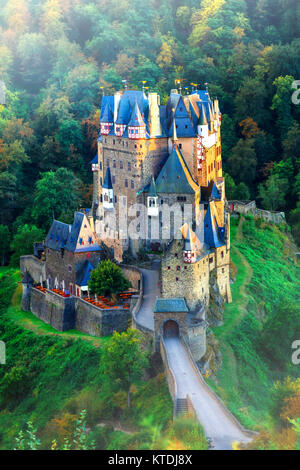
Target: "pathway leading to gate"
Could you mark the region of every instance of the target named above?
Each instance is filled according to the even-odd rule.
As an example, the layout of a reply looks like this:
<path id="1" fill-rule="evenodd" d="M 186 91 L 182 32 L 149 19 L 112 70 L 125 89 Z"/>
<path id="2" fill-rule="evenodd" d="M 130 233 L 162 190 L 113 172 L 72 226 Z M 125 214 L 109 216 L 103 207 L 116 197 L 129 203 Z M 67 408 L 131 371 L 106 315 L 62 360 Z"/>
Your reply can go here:
<path id="1" fill-rule="evenodd" d="M 185 398 L 189 395 L 199 421 L 202 426 L 207 437 L 211 439 L 213 448 L 217 450 L 227 450 L 232 449 L 233 442 L 248 442 L 252 439 L 242 429 L 226 408 L 211 391 L 202 377 L 200 372 L 193 367 L 192 361 L 187 350 L 179 338 L 165 338 L 164 342 L 169 362 L 169 366 L 173 373 L 177 387 L 177 398 Z M 143 277 L 143 285 L 144 293 L 142 305 L 137 315 L 137 320 L 139 324 L 153 331 L 154 331 L 154 315 L 153 311 L 156 298 L 160 296 L 159 287 L 159 262 L 153 264 L 152 270 L 142 269 Z"/>
<path id="2" fill-rule="evenodd" d="M 232 444 L 235 442 L 248 442 L 252 439 L 245 433 L 244 433 L 235 420 L 226 409 L 224 405 L 216 398 L 202 378 L 200 372 L 196 372 L 186 349 L 179 338 L 165 338 L 164 342 L 169 362 L 169 366 L 173 373 L 177 387 L 177 399 L 184 398 L 189 395 L 198 419 L 204 430 L 206 436 L 211 439 L 212 448 L 218 450 L 232 450 Z"/>

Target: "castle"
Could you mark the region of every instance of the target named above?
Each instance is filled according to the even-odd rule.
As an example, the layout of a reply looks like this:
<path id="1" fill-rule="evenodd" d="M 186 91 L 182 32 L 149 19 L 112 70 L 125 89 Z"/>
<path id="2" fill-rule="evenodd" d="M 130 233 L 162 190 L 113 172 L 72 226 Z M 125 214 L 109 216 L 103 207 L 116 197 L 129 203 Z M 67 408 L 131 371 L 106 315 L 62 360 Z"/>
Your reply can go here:
<path id="1" fill-rule="evenodd" d="M 81 299 L 88 294 L 89 273 L 105 255 L 103 249 L 104 245 L 112 250 L 116 261 L 121 265 L 125 255 L 130 253 L 134 260 L 142 249 L 162 253 L 160 269 L 160 292 L 154 308 L 154 316 L 156 340 L 165 332 L 165 323 L 174 317 L 192 346 L 201 336 L 202 346 L 195 354 L 198 360 L 205 352 L 206 310 L 209 304 L 212 277 L 224 301 L 231 301 L 229 272 L 230 254 L 230 217 L 225 208 L 225 185 L 222 173 L 221 138 L 221 116 L 218 100 L 212 101 L 207 90 L 197 90 L 183 97 L 177 90 L 172 90 L 166 106 L 161 104 L 159 94 L 124 89 L 113 96 L 103 96 L 101 108 L 97 154 L 90 164 L 93 174 L 93 203 L 90 211 L 76 213 L 72 227 L 54 220 L 45 242 L 44 260 L 35 271 L 37 264 L 24 260 L 24 266 L 33 279 L 48 289 L 59 288 L 75 299 Z M 24 283 L 24 292 L 28 292 L 28 277 Z M 140 286 L 134 276 L 134 288 Z M 73 307 L 73 318 L 78 307 Z M 74 318 L 70 324 L 77 326 Z"/>

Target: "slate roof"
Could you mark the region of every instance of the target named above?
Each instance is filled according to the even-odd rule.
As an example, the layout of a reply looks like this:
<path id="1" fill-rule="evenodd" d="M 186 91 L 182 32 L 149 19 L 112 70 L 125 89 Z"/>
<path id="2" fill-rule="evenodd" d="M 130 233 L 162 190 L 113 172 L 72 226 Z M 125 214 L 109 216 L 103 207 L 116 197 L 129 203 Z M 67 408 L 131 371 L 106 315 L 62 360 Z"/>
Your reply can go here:
<path id="1" fill-rule="evenodd" d="M 186 304 L 186 302 L 184 298 L 177 298 L 163 299 L 161 298 L 156 300 L 154 308 L 154 313 L 164 313 L 171 312 L 169 313 L 178 312 L 188 312 L 189 310 Z"/>
<path id="2" fill-rule="evenodd" d="M 225 245 L 224 241 L 222 240 L 219 232 L 219 228 L 215 219 L 213 216 L 211 209 L 211 205 L 209 202 L 208 208 L 206 214 L 204 218 L 204 241 L 209 247 L 214 248 L 220 247 Z"/>
<path id="3" fill-rule="evenodd" d="M 114 121 L 114 117 L 113 112 L 109 103 L 110 102 L 107 102 L 103 110 L 103 112 L 101 112 L 100 118 L 100 122 L 105 123 L 113 123 Z"/>
<path id="4" fill-rule="evenodd" d="M 98 164 L 98 153 L 97 153 L 94 158 L 90 161 L 90 164 Z"/>
<path id="5" fill-rule="evenodd" d="M 70 234 L 69 235 L 68 240 L 66 244 L 66 250 L 73 252 L 76 250 L 77 243 L 81 228 L 82 222 L 83 222 L 84 214 L 76 211 L 75 215 Z"/>
<path id="6" fill-rule="evenodd" d="M 213 183 L 213 186 L 211 194 L 211 198 L 213 199 L 220 200 L 221 196 L 219 191 L 215 183 Z"/>
<path id="7" fill-rule="evenodd" d="M 71 226 L 67 224 L 60 222 L 56 220 L 53 220 L 53 222 L 49 231 L 46 238 L 45 245 L 48 248 L 59 251 L 61 248 L 65 248 L 70 234 L 71 228 Z"/>
<path id="8" fill-rule="evenodd" d="M 155 181 L 153 176 L 148 190 L 148 196 L 156 197 L 157 195 L 156 186 Z"/>
<path id="9" fill-rule="evenodd" d="M 83 247 L 76 249 L 79 236 L 82 224 L 84 218 L 84 214 L 80 212 L 76 212 L 74 218 L 73 224 L 70 225 L 54 220 L 50 229 L 47 235 L 45 243 L 45 247 L 54 250 L 59 251 L 63 248 L 71 252 L 82 252 L 101 251 L 101 248 L 95 244 L 92 246 L 87 247 Z"/>
<path id="10" fill-rule="evenodd" d="M 145 123 L 143 119 L 139 108 L 137 103 L 136 101 L 132 112 L 131 115 L 130 122 L 129 120 L 128 126 L 133 127 L 140 127 L 145 126 Z"/>
<path id="11" fill-rule="evenodd" d="M 80 286 L 87 286 L 90 278 L 90 272 L 94 269 L 95 269 L 93 265 L 92 265 L 90 261 L 86 260 L 80 267 L 76 272 L 76 284 Z"/>
<path id="12" fill-rule="evenodd" d="M 148 118 L 149 108 L 148 98 L 146 96 L 143 91 L 126 90 L 121 97 L 119 105 L 118 114 L 116 124 L 120 124 L 127 125 L 131 119 L 132 114 L 136 104 L 141 115 L 147 121 Z"/>
<path id="13" fill-rule="evenodd" d="M 190 227 L 188 227 L 185 239 L 184 250 L 187 251 L 192 251 L 191 245 L 190 234 Z"/>
<path id="14" fill-rule="evenodd" d="M 110 168 L 109 166 L 106 171 L 106 173 L 103 185 L 102 187 L 106 189 L 111 189 L 113 188 L 112 183 Z"/>
<path id="15" fill-rule="evenodd" d="M 180 151 L 177 147 L 175 147 L 162 168 L 155 182 L 156 184 L 156 189 L 157 193 L 168 193 L 193 194 L 199 190 L 199 186 L 193 180 L 188 168 Z"/>

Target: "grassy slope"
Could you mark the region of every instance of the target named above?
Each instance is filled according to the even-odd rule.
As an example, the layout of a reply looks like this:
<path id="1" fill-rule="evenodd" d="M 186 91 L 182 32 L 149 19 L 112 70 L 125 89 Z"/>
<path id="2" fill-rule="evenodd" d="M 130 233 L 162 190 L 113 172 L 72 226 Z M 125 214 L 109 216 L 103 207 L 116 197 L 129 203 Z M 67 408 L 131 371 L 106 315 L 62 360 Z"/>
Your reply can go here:
<path id="1" fill-rule="evenodd" d="M 98 449 L 131 449 L 148 447 L 155 435 L 158 442 L 157 446 L 163 448 L 170 442 L 178 444 L 180 448 L 187 446 L 192 449 L 208 447 L 198 423 L 180 420 L 172 424 L 173 405 L 163 373 L 149 380 L 142 380 L 135 384 L 132 391 L 132 410 L 128 411 L 126 405 L 126 394 L 116 390 L 108 383 L 102 383 L 99 371 L 99 364 L 101 360 L 101 348 L 110 338 L 96 338 L 73 331 L 60 333 L 31 314 L 20 310 L 21 286 L 17 284 L 20 278 L 19 271 L 0 267 L 0 339 L 5 341 L 7 349 L 7 364 L 0 367 L 0 449 L 11 449 L 14 444 L 14 438 L 27 421 L 31 419 L 36 427 L 44 448 L 49 448 L 53 439 L 58 439 L 59 428 L 52 418 L 56 418 L 65 423 L 61 428 L 60 441 L 68 429 L 67 422 L 79 414 L 82 409 L 87 409 L 88 424 L 91 429 L 91 439 L 95 440 Z"/>
<path id="2" fill-rule="evenodd" d="M 224 316 L 224 325 L 213 330 L 220 343 L 223 359 L 223 364 L 216 381 L 209 380 L 210 384 L 227 404 L 233 413 L 247 426 L 253 428 L 268 427 L 269 423 L 268 409 L 270 402 L 270 388 L 275 380 L 282 378 L 283 374 L 264 354 L 263 350 L 257 347 L 259 336 L 265 320 L 270 312 L 282 303 L 290 300 L 295 302 L 300 290 L 299 268 L 291 254 L 291 243 L 288 237 L 277 227 L 256 222 L 251 218 L 238 222 L 233 220 L 231 233 L 232 241 L 232 260 L 238 271 L 236 282 L 232 286 L 233 303 L 226 305 Z"/>

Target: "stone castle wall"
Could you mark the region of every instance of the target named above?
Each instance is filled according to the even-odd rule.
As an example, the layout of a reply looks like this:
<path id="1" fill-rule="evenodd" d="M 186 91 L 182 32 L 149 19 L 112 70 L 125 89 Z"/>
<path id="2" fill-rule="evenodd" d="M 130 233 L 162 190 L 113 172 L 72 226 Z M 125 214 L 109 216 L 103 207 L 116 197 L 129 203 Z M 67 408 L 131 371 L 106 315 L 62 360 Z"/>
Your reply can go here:
<path id="1" fill-rule="evenodd" d="M 209 257 L 205 256 L 201 260 L 194 264 L 185 264 L 183 258 L 183 254 L 184 240 L 175 240 L 172 244 L 164 259 L 162 260 L 161 275 L 161 282 L 162 296 L 166 298 L 179 297 L 184 297 L 188 306 L 192 312 L 200 309 L 201 304 L 208 305 L 209 299 L 209 274 L 210 270 L 209 263 Z"/>
<path id="2" fill-rule="evenodd" d="M 20 261 L 20 270 L 23 275 L 24 275 L 26 271 L 28 271 L 35 282 L 38 283 L 42 282 L 46 280 L 46 276 L 45 263 L 33 255 L 27 255 L 25 256 L 21 256 Z"/>
<path id="3" fill-rule="evenodd" d="M 48 290 L 44 293 L 32 287 L 31 292 L 30 309 L 32 313 L 44 322 L 50 325 L 58 331 L 65 331 L 73 329 L 95 336 L 106 336 L 110 335 L 115 331 L 121 332 L 126 330 L 130 324 L 131 316 L 129 309 L 112 309 L 102 310 L 87 302 L 80 298 L 74 297 L 65 298 L 55 293 Z"/>
<path id="4" fill-rule="evenodd" d="M 33 314 L 43 321 L 59 331 L 64 331 L 75 328 L 75 297 L 64 298 L 50 291 L 44 293 L 33 287 L 31 291 L 30 309 Z"/>

